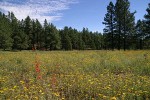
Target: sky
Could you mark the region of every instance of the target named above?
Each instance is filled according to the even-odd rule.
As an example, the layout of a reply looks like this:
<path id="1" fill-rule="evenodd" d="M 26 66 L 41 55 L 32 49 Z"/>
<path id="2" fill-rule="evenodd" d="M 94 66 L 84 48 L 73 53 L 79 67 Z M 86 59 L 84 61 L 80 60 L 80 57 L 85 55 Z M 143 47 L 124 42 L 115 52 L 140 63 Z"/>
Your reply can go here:
<path id="1" fill-rule="evenodd" d="M 89 29 L 91 31 L 97 31 L 102 33 L 105 26 L 102 23 L 104 20 L 105 15 L 107 11 L 106 7 L 107 7 L 110 1 L 112 1 L 115 5 L 116 0 L 0 0 L 0 11 L 7 14 L 8 11 L 12 11 L 19 20 L 24 19 L 28 16 L 29 16 L 33 19 L 38 19 L 42 24 L 44 21 L 44 19 L 47 19 L 49 23 L 53 23 L 58 29 L 61 29 L 67 26 L 78 29 L 80 31 L 85 27 Z M 136 11 L 137 13 L 135 15 L 135 21 L 137 21 L 139 19 L 143 19 L 143 17 L 147 12 L 146 13 L 146 9 L 148 6 L 149 0 L 129 0 L 131 5 L 130 8 L 131 12 L 132 12 Z"/>

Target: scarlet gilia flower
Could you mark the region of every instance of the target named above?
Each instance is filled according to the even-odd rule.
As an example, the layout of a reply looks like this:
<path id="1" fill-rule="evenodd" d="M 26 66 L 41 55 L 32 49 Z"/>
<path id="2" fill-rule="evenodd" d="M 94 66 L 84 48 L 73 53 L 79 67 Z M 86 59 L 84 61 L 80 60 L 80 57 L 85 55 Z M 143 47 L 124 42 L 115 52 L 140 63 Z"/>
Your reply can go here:
<path id="1" fill-rule="evenodd" d="M 42 79 L 42 77 L 40 73 L 41 72 L 40 69 L 40 65 L 37 54 L 36 57 L 35 66 L 35 70 L 37 75 L 37 79 Z"/>

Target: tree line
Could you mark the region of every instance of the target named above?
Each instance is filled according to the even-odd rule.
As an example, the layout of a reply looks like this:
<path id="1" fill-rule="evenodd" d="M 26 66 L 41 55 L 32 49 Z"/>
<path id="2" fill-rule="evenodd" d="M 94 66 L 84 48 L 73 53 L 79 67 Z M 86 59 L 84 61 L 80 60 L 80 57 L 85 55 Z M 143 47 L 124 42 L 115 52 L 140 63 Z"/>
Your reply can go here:
<path id="1" fill-rule="evenodd" d="M 130 12 L 130 2 L 127 0 L 117 0 L 115 5 L 111 1 L 107 7 L 107 12 L 104 18 L 104 22 L 103 23 L 105 26 L 103 35 L 102 33 L 89 31 L 88 28 L 83 28 L 82 32 L 77 30 L 71 27 L 66 26 L 62 29 L 57 29 L 52 23 L 48 23 L 46 19 L 45 20 L 43 25 L 37 20 L 39 19 L 31 19 L 29 15 L 25 19 L 19 20 L 16 18 L 13 12 L 8 12 L 7 16 L 4 13 L 0 12 L 0 49 L 7 50 L 30 50 L 34 49 L 41 50 L 93 50 L 110 49 L 115 50 L 113 49 L 118 49 L 118 50 L 122 49 L 126 50 L 127 49 L 149 49 L 150 47 L 150 3 L 148 4 L 148 8 L 146 9 L 147 13 L 147 14 L 144 15 L 145 20 L 138 20 L 136 24 L 134 14 L 137 12 Z"/>
<path id="2" fill-rule="evenodd" d="M 74 50 L 72 49 L 79 50 L 91 49 L 93 50 L 98 49 L 102 49 L 102 34 L 97 32 L 92 32 L 87 29 L 89 28 L 83 28 L 83 30 L 81 31 L 76 30 L 78 29 L 74 29 L 71 27 L 64 27 L 64 29 L 58 30 L 52 23 L 48 23 L 46 19 L 45 20 L 43 26 L 38 20 L 38 19 L 35 20 L 30 18 L 30 16 L 28 16 L 23 20 L 21 20 L 21 21 L 16 18 L 13 12 L 8 12 L 8 15 L 3 14 L 5 13 L 0 12 L 0 49 L 7 50 L 30 50 L 34 49 L 41 50 Z"/>

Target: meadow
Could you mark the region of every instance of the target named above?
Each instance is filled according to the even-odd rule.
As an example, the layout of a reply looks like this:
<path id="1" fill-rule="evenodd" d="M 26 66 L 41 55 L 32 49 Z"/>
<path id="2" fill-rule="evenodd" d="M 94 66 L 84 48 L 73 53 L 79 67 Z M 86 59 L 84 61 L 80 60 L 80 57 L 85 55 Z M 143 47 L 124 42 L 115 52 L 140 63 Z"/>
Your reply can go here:
<path id="1" fill-rule="evenodd" d="M 24 51 L 18 52 L 0 51 L 0 100 L 150 100 L 150 50 L 128 51 L 94 51 L 89 51 Z"/>

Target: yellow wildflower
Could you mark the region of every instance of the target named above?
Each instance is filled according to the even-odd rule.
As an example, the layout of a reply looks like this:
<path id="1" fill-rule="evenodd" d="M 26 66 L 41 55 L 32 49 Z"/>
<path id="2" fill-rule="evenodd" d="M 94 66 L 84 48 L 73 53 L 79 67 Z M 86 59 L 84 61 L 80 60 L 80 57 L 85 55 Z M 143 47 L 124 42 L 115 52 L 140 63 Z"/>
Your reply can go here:
<path id="1" fill-rule="evenodd" d="M 28 90 L 25 86 L 24 89 L 25 91 L 29 91 Z"/>
<path id="2" fill-rule="evenodd" d="M 0 91 L 0 93 L 3 93 L 5 91 Z"/>
<path id="3" fill-rule="evenodd" d="M 60 96 L 58 92 L 56 93 L 52 93 L 56 96 L 59 97 Z"/>
<path id="4" fill-rule="evenodd" d="M 14 89 L 18 87 L 16 86 L 13 87 Z"/>
<path id="5" fill-rule="evenodd" d="M 117 100 L 116 97 L 111 97 L 110 100 Z"/>
<path id="6" fill-rule="evenodd" d="M 22 84 L 26 83 L 24 81 L 20 81 L 21 85 Z"/>

